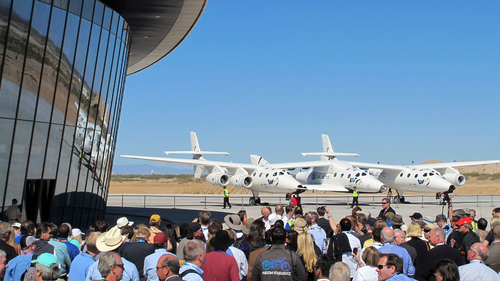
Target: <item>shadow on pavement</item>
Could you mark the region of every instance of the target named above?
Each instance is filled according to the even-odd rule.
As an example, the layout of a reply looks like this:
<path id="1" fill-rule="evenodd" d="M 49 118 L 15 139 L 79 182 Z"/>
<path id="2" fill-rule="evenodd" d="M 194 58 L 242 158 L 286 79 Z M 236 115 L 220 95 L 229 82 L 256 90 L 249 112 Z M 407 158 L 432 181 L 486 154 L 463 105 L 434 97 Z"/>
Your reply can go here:
<path id="1" fill-rule="evenodd" d="M 106 211 L 105 220 L 110 223 L 110 227 L 115 225 L 118 218 L 126 216 L 129 220 L 134 222 L 134 226 L 138 224 L 142 224 L 149 225 L 149 219 L 152 214 L 159 214 L 162 220 L 161 226 L 165 226 L 167 224 L 172 224 L 179 225 L 183 223 L 190 223 L 199 216 L 199 212 L 203 210 L 180 209 L 152 208 L 142 208 L 120 207 L 107 207 Z M 234 208 L 228 210 L 228 212 L 211 211 L 211 220 L 217 219 L 223 222 L 226 215 L 236 213 L 240 209 Z"/>

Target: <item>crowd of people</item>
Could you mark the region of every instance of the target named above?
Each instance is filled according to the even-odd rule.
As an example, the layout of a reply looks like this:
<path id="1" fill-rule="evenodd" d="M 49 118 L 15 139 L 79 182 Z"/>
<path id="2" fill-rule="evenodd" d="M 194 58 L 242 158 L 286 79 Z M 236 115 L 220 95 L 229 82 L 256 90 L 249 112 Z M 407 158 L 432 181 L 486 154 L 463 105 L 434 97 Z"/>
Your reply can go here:
<path id="1" fill-rule="evenodd" d="M 16 218 L 9 222 L 0 222 L 0 276 L 5 280 L 68 280 L 73 281 L 110 280 L 162 280 L 214 281 L 237 280 L 312 280 L 360 281 L 365 280 L 500 280 L 500 208 L 493 209 L 489 230 L 486 218 L 476 219 L 474 209 L 453 209 L 451 200 L 447 213 L 428 218 L 417 212 L 405 219 L 391 208 L 389 199 L 383 198 L 381 211 L 376 217 L 358 207 L 336 223 L 326 205 L 306 212 L 301 206 L 263 206 L 259 218 L 247 218 L 245 210 L 225 216 L 224 220 L 212 219 L 210 211 L 201 211 L 193 221 L 179 225 L 163 224 L 160 216 L 155 214 L 150 217 L 148 225 L 135 225 L 124 216 L 111 225 L 105 221 L 98 221 L 89 227 L 86 235 L 68 223 L 57 225 L 46 222 L 36 225 L 30 221 L 18 222 Z"/>

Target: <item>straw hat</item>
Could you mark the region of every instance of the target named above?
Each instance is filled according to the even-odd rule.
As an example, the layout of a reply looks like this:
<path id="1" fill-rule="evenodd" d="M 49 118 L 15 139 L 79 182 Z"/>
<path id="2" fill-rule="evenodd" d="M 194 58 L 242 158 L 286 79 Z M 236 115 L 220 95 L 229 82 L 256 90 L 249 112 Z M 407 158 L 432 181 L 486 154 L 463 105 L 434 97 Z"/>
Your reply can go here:
<path id="1" fill-rule="evenodd" d="M 117 220 L 117 227 L 120 228 L 121 228 L 127 225 L 130 226 L 134 224 L 134 222 L 133 221 L 129 221 L 126 217 L 122 217 Z"/>
<path id="2" fill-rule="evenodd" d="M 121 236 L 121 232 L 119 228 L 115 226 L 108 231 L 99 235 L 96 242 L 96 246 L 99 251 L 104 252 L 111 251 L 117 248 L 125 241 L 126 237 L 126 235 Z"/>

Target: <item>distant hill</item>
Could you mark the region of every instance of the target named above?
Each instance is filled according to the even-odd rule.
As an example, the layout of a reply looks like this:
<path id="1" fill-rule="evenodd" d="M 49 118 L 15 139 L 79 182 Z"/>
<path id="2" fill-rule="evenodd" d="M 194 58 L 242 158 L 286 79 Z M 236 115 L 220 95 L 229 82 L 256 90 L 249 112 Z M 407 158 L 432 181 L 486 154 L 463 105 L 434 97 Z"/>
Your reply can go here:
<path id="1" fill-rule="evenodd" d="M 186 169 L 179 169 L 167 167 L 159 167 L 147 164 L 130 164 L 128 165 L 114 165 L 113 167 L 112 174 L 121 174 L 125 175 L 132 174 L 151 174 L 151 170 L 154 174 L 192 174 L 194 170 L 190 167 Z"/>

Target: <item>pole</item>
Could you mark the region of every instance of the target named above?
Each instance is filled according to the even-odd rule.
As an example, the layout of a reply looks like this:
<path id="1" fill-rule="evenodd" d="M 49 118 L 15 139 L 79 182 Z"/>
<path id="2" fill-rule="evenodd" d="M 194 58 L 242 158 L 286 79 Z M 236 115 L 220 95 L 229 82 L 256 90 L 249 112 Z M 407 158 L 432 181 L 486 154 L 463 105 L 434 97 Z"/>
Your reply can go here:
<path id="1" fill-rule="evenodd" d="M 144 195 L 144 209 L 146 206 L 146 195 Z"/>
<path id="2" fill-rule="evenodd" d="M 176 207 L 176 198 L 175 194 L 173 198 L 174 200 L 174 204 L 173 209 L 177 208 Z"/>
<path id="3" fill-rule="evenodd" d="M 121 195 L 122 199 L 121 197 L 122 200 L 121 201 L 121 207 L 123 208 L 124 199 L 124 195 Z"/>
<path id="4" fill-rule="evenodd" d="M 477 195 L 477 203 L 476 207 L 479 207 L 479 195 Z"/>
<path id="5" fill-rule="evenodd" d="M 423 199 L 424 201 L 423 197 L 424 197 L 422 194 L 422 203 L 421 208 L 424 208 L 423 203 Z"/>
<path id="6" fill-rule="evenodd" d="M 207 200 L 205 195 L 204 199 L 205 197 L 205 205 L 204 209 L 207 209 Z"/>
<path id="7" fill-rule="evenodd" d="M 372 209 L 375 209 L 374 196 L 372 196 L 372 207 L 373 205 Z"/>

